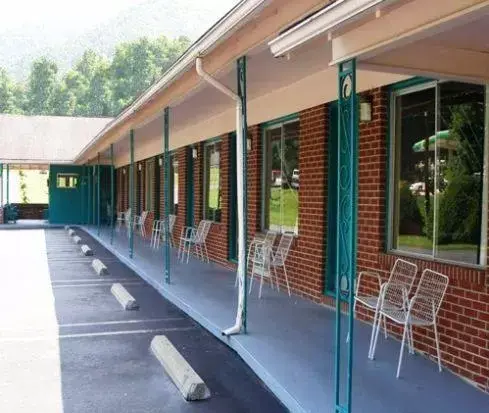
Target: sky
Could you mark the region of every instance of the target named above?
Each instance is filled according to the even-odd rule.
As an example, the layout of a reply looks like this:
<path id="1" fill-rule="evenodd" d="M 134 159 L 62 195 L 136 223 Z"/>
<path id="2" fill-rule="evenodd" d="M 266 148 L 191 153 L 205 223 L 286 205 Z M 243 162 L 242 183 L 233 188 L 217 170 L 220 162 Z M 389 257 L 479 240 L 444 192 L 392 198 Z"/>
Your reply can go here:
<path id="1" fill-rule="evenodd" d="M 76 3 L 72 0 L 3 0 L 0 15 L 0 31 L 17 30 L 27 26 L 36 27 L 57 25 L 61 36 L 64 33 L 80 33 L 113 17 L 124 9 L 147 2 L 149 0 L 83 0 Z M 235 1 L 231 0 L 205 0 L 206 2 L 216 6 L 216 9 L 230 8 Z"/>

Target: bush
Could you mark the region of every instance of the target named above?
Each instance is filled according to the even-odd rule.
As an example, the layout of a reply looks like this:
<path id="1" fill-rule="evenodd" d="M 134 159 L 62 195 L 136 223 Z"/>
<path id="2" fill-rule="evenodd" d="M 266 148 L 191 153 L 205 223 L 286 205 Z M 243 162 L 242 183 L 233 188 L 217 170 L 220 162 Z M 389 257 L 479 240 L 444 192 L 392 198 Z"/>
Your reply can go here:
<path id="1" fill-rule="evenodd" d="M 457 243 L 479 243 L 480 239 L 481 225 L 480 219 L 481 197 L 481 186 L 480 177 L 474 176 L 462 175 L 451 180 L 448 184 L 446 189 L 439 200 L 438 221 L 438 244 Z"/>
<path id="2" fill-rule="evenodd" d="M 407 182 L 404 181 L 400 184 L 399 201 L 400 208 L 399 213 L 399 234 L 419 234 L 423 225 L 423 218 L 419 210 L 417 199 L 412 193 Z"/>

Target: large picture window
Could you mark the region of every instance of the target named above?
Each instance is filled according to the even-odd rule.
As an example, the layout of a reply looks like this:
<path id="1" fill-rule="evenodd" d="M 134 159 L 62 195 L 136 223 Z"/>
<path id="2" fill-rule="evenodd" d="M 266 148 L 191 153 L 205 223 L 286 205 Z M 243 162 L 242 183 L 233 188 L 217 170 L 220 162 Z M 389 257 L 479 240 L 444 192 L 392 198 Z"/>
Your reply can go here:
<path id="1" fill-rule="evenodd" d="M 299 183 L 299 120 L 281 123 L 268 127 L 264 130 L 265 147 L 264 158 L 264 196 L 263 223 L 264 229 L 269 229 L 281 232 L 291 232 L 298 233 L 298 213 L 299 199 L 298 195 Z"/>
<path id="2" fill-rule="evenodd" d="M 391 175 L 390 179 L 391 197 L 391 218 L 390 247 L 395 250 L 427 256 L 432 258 L 476 265 L 486 265 L 486 230 L 487 200 L 486 179 L 483 175 L 486 149 L 485 124 L 486 117 L 485 86 L 455 82 L 432 82 L 421 86 L 393 92 L 391 102 Z"/>
<path id="3" fill-rule="evenodd" d="M 220 161 L 221 141 L 213 141 L 204 144 L 204 219 L 211 220 L 217 222 L 221 222 L 221 180 Z"/>

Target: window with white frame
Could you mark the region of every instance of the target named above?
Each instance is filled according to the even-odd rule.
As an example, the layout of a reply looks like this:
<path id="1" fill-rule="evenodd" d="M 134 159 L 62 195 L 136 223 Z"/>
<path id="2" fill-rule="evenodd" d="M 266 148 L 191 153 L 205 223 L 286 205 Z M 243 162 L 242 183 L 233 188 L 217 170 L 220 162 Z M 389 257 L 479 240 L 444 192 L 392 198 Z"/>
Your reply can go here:
<path id="1" fill-rule="evenodd" d="M 263 228 L 281 232 L 293 232 L 298 235 L 299 181 L 299 120 L 274 124 L 264 129 L 264 186 L 263 213 Z"/>
<path id="2" fill-rule="evenodd" d="M 217 222 L 221 222 L 221 180 L 220 161 L 221 141 L 212 141 L 204 144 L 204 219 L 211 220 Z"/>
<path id="3" fill-rule="evenodd" d="M 486 265 L 487 215 L 487 178 L 484 173 L 484 164 L 487 169 L 486 104 L 486 91 L 484 86 L 450 81 L 446 82 L 432 82 L 392 92 L 391 98 L 390 203 L 390 221 L 389 242 L 390 248 L 397 251 L 425 256 L 436 259 L 475 265 Z"/>

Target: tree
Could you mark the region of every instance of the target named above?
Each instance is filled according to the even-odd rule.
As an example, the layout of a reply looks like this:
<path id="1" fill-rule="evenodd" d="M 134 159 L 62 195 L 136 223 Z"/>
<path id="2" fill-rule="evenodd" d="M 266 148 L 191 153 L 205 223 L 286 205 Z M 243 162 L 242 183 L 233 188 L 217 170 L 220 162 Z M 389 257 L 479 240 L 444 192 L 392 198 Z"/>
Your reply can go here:
<path id="1" fill-rule="evenodd" d="M 0 67 L 0 113 L 13 114 L 17 114 L 22 113 L 22 109 L 19 105 L 18 96 L 18 88 L 16 84 L 10 79 L 6 70 Z"/>
<path id="2" fill-rule="evenodd" d="M 41 57 L 32 63 L 31 71 L 29 76 L 27 92 L 27 113 L 34 115 L 49 115 L 53 113 L 53 105 L 57 88 L 57 78 L 58 68 L 55 62 L 45 57 Z"/>

